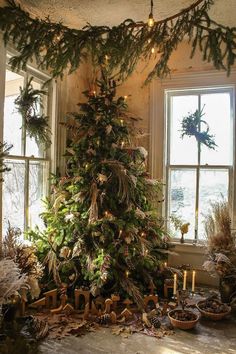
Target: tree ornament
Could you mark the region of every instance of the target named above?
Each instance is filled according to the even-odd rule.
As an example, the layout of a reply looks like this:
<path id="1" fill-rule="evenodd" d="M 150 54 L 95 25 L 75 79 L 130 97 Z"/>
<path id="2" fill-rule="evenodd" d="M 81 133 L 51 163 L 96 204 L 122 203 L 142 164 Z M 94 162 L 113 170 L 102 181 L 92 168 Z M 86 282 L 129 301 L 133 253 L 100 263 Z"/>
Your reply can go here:
<path id="1" fill-rule="evenodd" d="M 125 245 L 124 250 L 124 256 L 127 257 L 129 256 L 129 250 L 128 245 Z"/>

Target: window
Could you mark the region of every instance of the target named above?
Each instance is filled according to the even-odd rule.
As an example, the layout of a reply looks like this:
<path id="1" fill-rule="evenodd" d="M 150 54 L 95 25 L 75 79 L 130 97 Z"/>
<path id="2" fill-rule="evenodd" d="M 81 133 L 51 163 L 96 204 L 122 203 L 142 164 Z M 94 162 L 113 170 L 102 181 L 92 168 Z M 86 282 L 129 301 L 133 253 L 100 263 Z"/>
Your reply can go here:
<path id="1" fill-rule="evenodd" d="M 39 216 L 43 206 L 42 199 L 47 193 L 48 188 L 49 168 L 49 152 L 38 146 L 34 140 L 28 137 L 22 123 L 22 117 L 16 110 L 14 102 L 19 93 L 19 88 L 24 86 L 29 78 L 33 76 L 34 78 L 32 82 L 34 89 L 41 89 L 43 84 L 49 78 L 38 72 L 29 68 L 26 72 L 14 73 L 6 65 L 5 76 L 5 89 L 4 106 L 2 130 L 2 136 L 1 140 L 13 145 L 5 162 L 10 169 L 10 171 L 4 174 L 4 181 L 1 187 L 1 198 L 2 230 L 4 235 L 8 226 L 8 222 L 15 227 L 19 227 L 22 231 L 30 227 L 37 225 L 42 226 L 42 222 Z M 48 108 L 48 99 L 45 98 L 44 107 L 46 115 Z"/>
<path id="2" fill-rule="evenodd" d="M 173 216 L 181 218 L 184 221 L 190 223 L 189 231 L 185 238 L 194 241 L 202 240 L 204 237 L 204 226 L 203 224 L 204 216 L 208 211 L 211 203 L 223 197 L 227 199 L 232 197 L 231 188 L 231 184 L 233 180 L 233 163 L 234 121 L 233 116 L 234 108 L 233 104 L 234 90 L 233 86 L 218 88 L 203 88 L 171 90 L 165 90 L 167 127 L 166 152 L 166 195 L 167 193 L 166 213 L 167 217 Z M 210 134 L 213 134 L 217 146 L 215 150 L 210 149 L 196 141 L 195 137 L 187 137 L 181 138 L 181 125 L 182 119 L 190 113 L 194 113 L 197 109 L 202 110 L 205 114 L 203 118 L 209 126 L 210 130 Z M 203 122 L 200 128 L 202 131 L 206 130 L 206 126 Z M 176 238 L 181 236 L 179 231 L 175 233 Z M 170 225 L 174 232 L 173 226 Z"/>

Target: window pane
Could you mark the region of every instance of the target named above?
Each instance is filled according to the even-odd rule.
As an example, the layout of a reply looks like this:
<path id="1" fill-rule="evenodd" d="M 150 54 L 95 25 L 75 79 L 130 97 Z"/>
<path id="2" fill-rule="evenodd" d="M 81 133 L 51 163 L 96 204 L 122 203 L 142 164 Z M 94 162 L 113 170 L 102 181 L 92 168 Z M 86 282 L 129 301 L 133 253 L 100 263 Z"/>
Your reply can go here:
<path id="1" fill-rule="evenodd" d="M 44 153 L 43 145 L 39 147 L 36 143 L 34 138 L 30 138 L 28 135 L 26 138 L 26 155 L 29 156 L 39 157 L 43 157 Z M 42 89 L 42 85 L 38 82 L 34 80 L 32 82 L 33 89 L 40 90 Z M 36 113 L 38 114 L 42 114 L 40 105 L 39 107 L 38 105 Z M 45 106 L 44 108 L 46 108 Z M 45 103 L 46 105 L 46 102 Z"/>
<path id="2" fill-rule="evenodd" d="M 16 112 L 16 108 L 14 104 L 15 100 L 19 94 L 19 86 L 23 87 L 24 83 L 24 78 L 20 75 L 12 72 L 6 69 L 6 83 L 5 90 L 4 113 L 4 130 L 3 135 L 4 139 L 3 140 L 9 142 L 7 143 L 13 144 L 13 148 L 11 150 L 11 155 L 22 155 L 22 118 L 20 114 Z"/>
<path id="3" fill-rule="evenodd" d="M 22 230 L 24 230 L 24 196 L 25 174 L 25 163 L 22 161 L 18 161 L 8 160 L 6 163 L 11 170 L 4 174 L 3 191 L 2 213 L 3 217 L 3 235 L 5 235 L 8 224 L 8 220 L 12 227 L 18 227 Z"/>
<path id="4" fill-rule="evenodd" d="M 204 222 L 204 217 L 208 212 L 210 208 L 210 203 L 217 201 L 222 200 L 222 197 L 228 200 L 228 186 L 229 174 L 228 170 L 221 170 L 201 169 L 200 172 L 199 198 L 199 224 L 198 237 L 203 240 L 204 236 L 204 227 L 203 220 Z"/>
<path id="5" fill-rule="evenodd" d="M 44 198 L 46 194 L 46 188 L 48 180 L 48 163 L 46 162 L 31 161 L 29 167 L 29 227 L 33 227 L 36 225 L 43 228 L 43 223 L 39 215 L 43 210 L 43 205 L 42 198 Z"/>
<path id="6" fill-rule="evenodd" d="M 185 222 L 190 222 L 189 232 L 185 237 L 188 239 L 194 239 L 195 221 L 195 215 L 196 181 L 196 171 L 193 169 L 171 169 L 170 172 L 169 200 L 169 216 L 171 215 L 179 218 Z M 179 230 L 174 234 L 180 238 L 181 234 Z"/>
<path id="7" fill-rule="evenodd" d="M 171 96 L 170 125 L 170 164 L 188 165 L 197 163 L 197 145 L 196 141 L 194 137 L 187 137 L 181 138 L 181 125 L 182 119 L 190 113 L 194 113 L 198 106 L 198 95 L 186 95 L 184 96 Z"/>
<path id="8" fill-rule="evenodd" d="M 232 137 L 233 129 L 231 125 L 231 120 L 230 93 L 212 93 L 210 94 L 205 94 L 201 95 L 201 103 L 202 107 L 205 106 L 204 109 L 205 114 L 203 118 L 209 125 L 210 129 L 210 134 L 214 135 L 215 142 L 218 145 L 215 150 L 210 149 L 202 145 L 201 152 L 201 164 L 226 165 L 232 164 L 232 156 L 233 152 L 232 143 Z M 203 123 L 202 128 L 203 130 L 205 128 Z"/>

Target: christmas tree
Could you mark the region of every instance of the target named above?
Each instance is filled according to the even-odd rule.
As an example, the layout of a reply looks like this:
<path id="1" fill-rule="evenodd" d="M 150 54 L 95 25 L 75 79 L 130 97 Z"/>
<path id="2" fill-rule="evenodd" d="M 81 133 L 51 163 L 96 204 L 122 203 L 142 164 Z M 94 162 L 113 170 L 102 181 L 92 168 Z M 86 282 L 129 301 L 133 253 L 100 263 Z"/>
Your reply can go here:
<path id="1" fill-rule="evenodd" d="M 47 209 L 42 215 L 46 225 L 46 230 L 40 233 L 36 231 L 31 232 L 43 253 L 48 252 L 46 259 L 49 271 L 53 273 L 57 286 L 61 286 L 65 282 L 69 287 L 82 286 L 89 286 L 93 295 L 102 294 L 107 296 L 117 292 L 124 296 L 129 295 L 141 307 L 143 294 L 147 293 L 150 286 L 158 285 L 157 273 L 165 254 L 163 250 L 166 246 L 166 237 L 163 230 L 163 220 L 158 218 L 156 210 L 153 206 L 157 204 L 161 186 L 158 182 L 149 178 L 146 169 L 146 150 L 142 147 L 132 147 L 132 136 L 133 128 L 127 113 L 127 105 L 124 97 L 116 98 L 116 82 L 112 79 L 108 79 L 103 71 L 101 80 L 97 82 L 99 93 L 86 91 L 87 103 L 79 104 L 81 112 L 73 114 L 73 123 L 68 123 L 71 139 L 67 149 L 67 176 L 60 178 L 55 178 L 52 188 L 52 194 L 47 203 Z"/>

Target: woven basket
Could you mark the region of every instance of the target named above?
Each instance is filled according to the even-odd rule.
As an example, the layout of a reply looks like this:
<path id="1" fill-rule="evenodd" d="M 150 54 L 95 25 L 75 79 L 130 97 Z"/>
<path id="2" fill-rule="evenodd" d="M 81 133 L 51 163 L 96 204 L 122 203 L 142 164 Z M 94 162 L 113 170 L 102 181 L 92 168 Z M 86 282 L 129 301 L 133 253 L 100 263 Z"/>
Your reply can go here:
<path id="1" fill-rule="evenodd" d="M 196 305 L 197 308 L 202 315 L 202 316 L 211 320 L 218 321 L 222 319 L 228 315 L 231 311 L 231 307 L 229 306 L 227 306 L 227 312 L 221 313 L 216 313 L 208 312 L 204 310 L 200 307 L 205 301 L 206 300 L 201 300 L 203 301 L 199 301 Z M 219 302 L 220 304 L 220 301 L 216 301 Z"/>
<path id="2" fill-rule="evenodd" d="M 191 311 L 185 310 L 185 311 L 195 315 L 196 317 L 196 319 L 191 321 L 183 321 L 177 320 L 172 317 L 172 314 L 177 311 L 181 311 L 183 310 L 178 310 L 174 309 L 168 313 L 168 316 L 173 327 L 178 328 L 184 330 L 188 330 L 194 328 L 195 326 L 199 320 L 199 315 L 196 314 Z"/>

